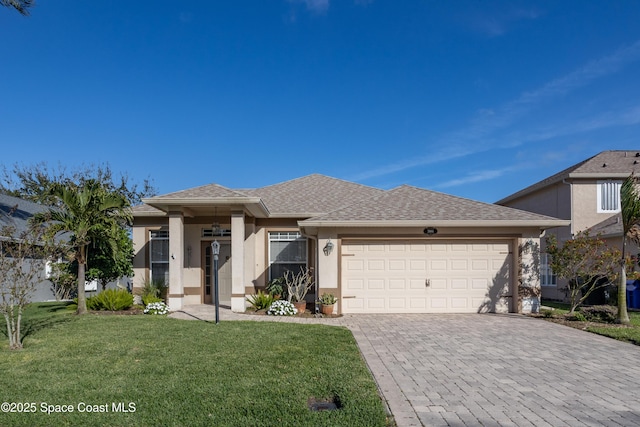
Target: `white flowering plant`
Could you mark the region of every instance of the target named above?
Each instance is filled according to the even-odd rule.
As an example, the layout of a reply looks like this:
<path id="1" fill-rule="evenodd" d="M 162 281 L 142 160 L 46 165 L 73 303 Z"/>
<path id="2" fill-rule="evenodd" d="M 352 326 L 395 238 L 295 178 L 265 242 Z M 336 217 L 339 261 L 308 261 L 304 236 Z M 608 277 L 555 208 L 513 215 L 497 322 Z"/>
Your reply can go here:
<path id="1" fill-rule="evenodd" d="M 163 302 L 154 302 L 149 304 L 145 307 L 144 312 L 145 314 L 166 315 L 169 311 L 169 307 Z"/>
<path id="2" fill-rule="evenodd" d="M 299 311 L 294 307 L 292 303 L 285 300 L 278 300 L 272 303 L 267 312 L 268 315 L 283 316 L 290 316 L 294 315 Z"/>

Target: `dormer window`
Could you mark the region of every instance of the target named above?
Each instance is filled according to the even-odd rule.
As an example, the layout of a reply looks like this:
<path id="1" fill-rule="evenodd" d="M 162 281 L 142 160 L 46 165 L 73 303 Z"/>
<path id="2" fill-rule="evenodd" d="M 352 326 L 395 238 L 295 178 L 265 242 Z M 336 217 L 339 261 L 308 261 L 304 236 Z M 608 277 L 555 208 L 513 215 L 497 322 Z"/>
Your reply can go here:
<path id="1" fill-rule="evenodd" d="M 609 181 L 598 181 L 597 213 L 619 212 L 621 210 L 620 199 L 620 195 L 621 181 L 607 180 Z"/>

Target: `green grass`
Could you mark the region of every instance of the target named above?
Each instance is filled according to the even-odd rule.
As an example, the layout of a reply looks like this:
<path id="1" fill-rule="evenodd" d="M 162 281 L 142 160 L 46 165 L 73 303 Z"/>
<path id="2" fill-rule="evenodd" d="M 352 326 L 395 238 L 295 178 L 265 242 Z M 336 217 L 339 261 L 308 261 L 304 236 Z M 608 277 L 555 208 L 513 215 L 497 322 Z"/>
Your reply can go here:
<path id="1" fill-rule="evenodd" d="M 587 326 L 586 330 L 590 332 L 609 337 L 618 340 L 632 343 L 636 345 L 640 345 L 640 311 L 629 311 L 630 325 L 626 326 L 615 324 L 602 323 L 597 326 Z M 547 301 L 543 301 L 542 305 L 546 307 L 550 307 L 554 309 L 553 312 L 554 316 L 560 316 L 569 312 L 569 305 L 564 303 Z"/>
<path id="2" fill-rule="evenodd" d="M 213 323 L 179 320 L 156 316 L 72 315 L 63 304 L 38 304 L 29 310 L 24 323 L 35 325 L 25 339 L 23 351 L 9 351 L 6 341 L 0 347 L 0 402 L 35 403 L 35 413 L 0 413 L 0 425 L 5 426 L 280 426 L 384 426 L 389 424 L 374 382 L 364 363 L 351 333 L 347 329 L 328 326 L 246 321 Z M 337 399 L 342 407 L 336 411 L 310 412 L 306 402 L 312 397 Z M 44 405 L 72 405 L 74 413 L 43 413 Z M 79 412 L 81 403 L 92 405 L 109 412 L 99 413 Z M 120 402 L 126 408 L 135 404 L 135 412 L 114 412 Z"/>

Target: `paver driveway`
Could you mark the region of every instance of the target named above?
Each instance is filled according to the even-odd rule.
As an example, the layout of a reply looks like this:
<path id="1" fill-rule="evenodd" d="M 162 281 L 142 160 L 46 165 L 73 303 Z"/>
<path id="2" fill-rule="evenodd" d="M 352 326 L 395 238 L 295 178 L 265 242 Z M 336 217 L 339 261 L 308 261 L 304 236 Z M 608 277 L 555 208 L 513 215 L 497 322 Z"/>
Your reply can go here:
<path id="1" fill-rule="evenodd" d="M 351 327 L 399 426 L 620 426 L 640 426 L 640 349 L 635 346 L 545 321 L 518 316 L 480 315 L 362 315 Z"/>
<path id="2" fill-rule="evenodd" d="M 277 318 L 281 321 L 312 322 L 343 325 L 351 329 L 399 427 L 416 426 L 640 426 L 640 347 L 540 320 L 514 315 L 351 315 L 336 319 Z M 195 306 L 184 310 L 195 317 L 211 319 L 212 310 L 206 306 Z M 238 315 L 224 310 L 222 319 L 259 319 L 254 316 Z M 259 320 L 270 320 L 274 318 L 263 316 Z"/>

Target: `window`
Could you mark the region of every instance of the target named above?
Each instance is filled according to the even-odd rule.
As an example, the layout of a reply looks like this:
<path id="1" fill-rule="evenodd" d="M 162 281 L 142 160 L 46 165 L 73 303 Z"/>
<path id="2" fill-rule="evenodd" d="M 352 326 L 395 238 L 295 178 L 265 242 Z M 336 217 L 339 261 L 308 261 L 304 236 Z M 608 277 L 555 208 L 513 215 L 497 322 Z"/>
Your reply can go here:
<path id="1" fill-rule="evenodd" d="M 598 207 L 598 213 L 612 212 L 616 212 L 620 211 L 620 195 L 621 181 L 600 181 L 598 184 L 598 195 L 597 199 Z"/>
<path id="2" fill-rule="evenodd" d="M 300 232 L 269 232 L 269 250 L 270 280 L 284 276 L 286 270 L 289 270 L 296 274 L 307 265 L 307 240 L 301 236 Z"/>
<path id="3" fill-rule="evenodd" d="M 169 232 L 165 230 L 152 230 L 150 233 L 150 278 L 152 281 L 159 280 L 163 280 L 165 284 L 169 285 Z"/>
<path id="4" fill-rule="evenodd" d="M 542 286 L 557 286 L 557 277 L 553 272 L 550 266 L 550 262 L 551 260 L 549 254 L 544 253 L 541 254 L 540 273 L 540 280 Z"/>

